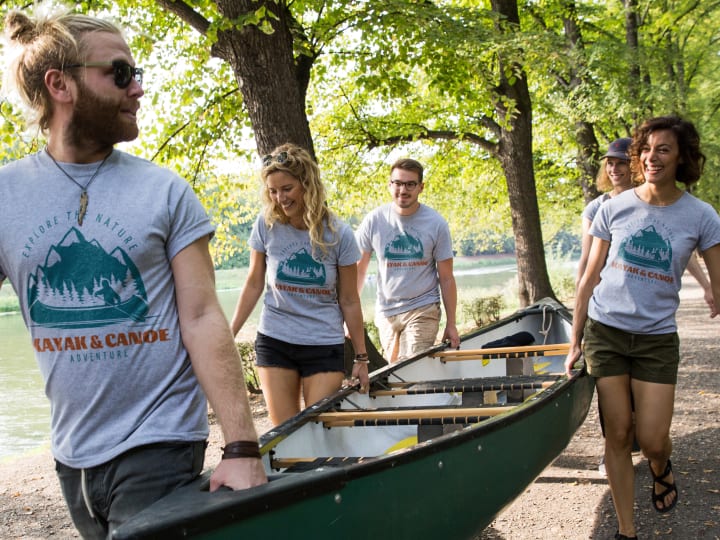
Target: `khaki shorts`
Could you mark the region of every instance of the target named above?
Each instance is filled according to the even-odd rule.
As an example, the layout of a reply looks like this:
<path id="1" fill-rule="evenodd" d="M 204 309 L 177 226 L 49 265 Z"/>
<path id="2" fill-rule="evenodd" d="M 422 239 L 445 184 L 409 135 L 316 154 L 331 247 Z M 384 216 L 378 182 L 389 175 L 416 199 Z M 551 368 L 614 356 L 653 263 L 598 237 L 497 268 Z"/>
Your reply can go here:
<path id="1" fill-rule="evenodd" d="M 409 357 L 427 349 L 436 343 L 441 313 L 440 303 L 433 303 L 412 310 L 388 317 L 377 316 L 375 320 L 383 350 L 383 356 L 390 362 Z"/>
<path id="2" fill-rule="evenodd" d="M 629 374 L 631 378 L 646 382 L 676 385 L 679 362 L 679 338 L 677 332 L 666 334 L 634 334 L 603 324 L 588 317 L 585 325 L 583 349 L 588 373 L 596 378 Z"/>

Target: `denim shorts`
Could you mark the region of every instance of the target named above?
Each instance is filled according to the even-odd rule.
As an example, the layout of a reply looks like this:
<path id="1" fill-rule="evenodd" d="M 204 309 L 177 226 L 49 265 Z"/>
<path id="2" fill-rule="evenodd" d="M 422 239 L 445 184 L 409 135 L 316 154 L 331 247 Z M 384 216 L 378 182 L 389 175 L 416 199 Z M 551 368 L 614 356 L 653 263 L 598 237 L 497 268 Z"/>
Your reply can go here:
<path id="1" fill-rule="evenodd" d="M 320 373 L 331 372 L 344 372 L 344 343 L 333 345 L 301 345 L 288 343 L 265 335 L 258 332 L 255 341 L 256 363 L 257 367 L 280 367 L 295 370 L 304 378 Z"/>
<path id="2" fill-rule="evenodd" d="M 652 383 L 676 385 L 679 362 L 679 338 L 677 332 L 662 334 L 639 334 L 631 333 L 603 324 L 588 317 L 585 325 L 583 349 L 588 373 L 596 378 L 628 374 L 633 379 Z"/>

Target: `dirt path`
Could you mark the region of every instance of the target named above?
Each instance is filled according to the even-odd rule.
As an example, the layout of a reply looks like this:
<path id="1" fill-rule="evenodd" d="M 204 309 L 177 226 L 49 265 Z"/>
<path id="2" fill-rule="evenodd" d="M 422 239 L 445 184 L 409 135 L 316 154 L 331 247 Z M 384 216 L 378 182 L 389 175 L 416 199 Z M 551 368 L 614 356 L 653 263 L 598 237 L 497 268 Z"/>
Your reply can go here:
<path id="1" fill-rule="evenodd" d="M 665 515 L 655 514 L 650 505 L 651 480 L 645 459 L 636 456 L 636 509 L 639 538 L 720 540 L 720 345 L 720 319 L 710 320 L 700 290 L 694 281 L 687 280 L 678 317 L 680 327 L 682 358 L 672 433 L 674 444 L 673 462 L 681 498 L 674 512 Z M 484 540 L 604 539 L 613 537 L 616 526 L 607 480 L 596 471 L 602 449 L 596 409 L 594 404 L 587 419 L 563 454 L 493 523 L 477 539 Z M 13 461 L 0 463 L 0 539 L 19 538 L 36 540 L 77 538 L 62 499 L 49 453 L 45 450 Z M 260 397 L 253 396 L 253 406 L 256 423 L 261 433 L 269 428 Z M 218 430 L 213 426 L 207 460 L 209 464 L 215 464 L 220 455 Z"/>
<path id="2" fill-rule="evenodd" d="M 681 343 L 681 361 L 672 431 L 674 448 L 672 458 L 680 496 L 676 510 L 666 515 L 657 514 L 652 508 L 650 501 L 651 478 L 646 460 L 639 454 L 635 455 L 636 489 L 636 522 L 639 538 L 646 539 L 656 538 L 685 540 L 696 539 L 720 539 L 720 351 L 720 319 L 710 319 L 699 286 L 690 278 L 684 282 L 678 320 Z M 562 455 L 493 523 L 478 538 L 483 540 L 612 539 L 617 525 L 607 480 L 596 469 L 603 451 L 596 406 L 593 402 L 588 417 Z"/>

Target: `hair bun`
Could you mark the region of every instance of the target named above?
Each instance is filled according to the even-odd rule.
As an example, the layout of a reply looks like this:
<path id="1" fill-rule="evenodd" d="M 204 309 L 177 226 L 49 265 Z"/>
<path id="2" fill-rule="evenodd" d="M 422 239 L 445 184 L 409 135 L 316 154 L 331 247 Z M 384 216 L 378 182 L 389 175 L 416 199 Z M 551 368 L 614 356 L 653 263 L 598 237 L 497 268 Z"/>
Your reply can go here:
<path id="1" fill-rule="evenodd" d="M 38 37 L 38 31 L 34 22 L 26 15 L 20 11 L 12 11 L 5 17 L 5 27 L 7 35 L 11 41 L 16 41 L 23 45 L 31 43 Z"/>

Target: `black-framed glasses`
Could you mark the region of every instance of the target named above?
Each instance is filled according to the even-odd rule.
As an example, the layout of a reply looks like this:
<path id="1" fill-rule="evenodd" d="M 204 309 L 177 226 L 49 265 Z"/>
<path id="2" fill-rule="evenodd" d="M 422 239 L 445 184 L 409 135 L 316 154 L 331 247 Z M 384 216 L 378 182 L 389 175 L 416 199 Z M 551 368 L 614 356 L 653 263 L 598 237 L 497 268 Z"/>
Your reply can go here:
<path id="1" fill-rule="evenodd" d="M 288 154 L 286 151 L 282 151 L 274 155 L 270 154 L 265 155 L 262 159 L 263 167 L 268 167 L 274 162 L 281 164 L 285 163 L 288 159 Z"/>
<path id="2" fill-rule="evenodd" d="M 114 75 L 114 82 L 117 87 L 121 89 L 126 89 L 134 78 L 142 86 L 144 70 L 140 68 L 131 65 L 125 61 L 121 60 L 115 60 L 111 62 L 90 62 L 66 65 L 63 69 L 77 68 L 82 67 L 86 68 L 91 67 L 112 67 Z"/>
<path id="3" fill-rule="evenodd" d="M 415 181 L 409 181 L 405 182 L 397 180 L 392 180 L 391 179 L 390 184 L 398 189 L 404 187 L 408 190 L 412 191 L 413 190 L 419 185 L 419 182 Z"/>

